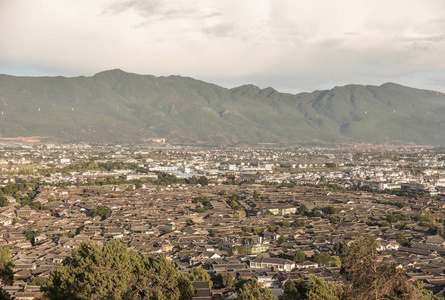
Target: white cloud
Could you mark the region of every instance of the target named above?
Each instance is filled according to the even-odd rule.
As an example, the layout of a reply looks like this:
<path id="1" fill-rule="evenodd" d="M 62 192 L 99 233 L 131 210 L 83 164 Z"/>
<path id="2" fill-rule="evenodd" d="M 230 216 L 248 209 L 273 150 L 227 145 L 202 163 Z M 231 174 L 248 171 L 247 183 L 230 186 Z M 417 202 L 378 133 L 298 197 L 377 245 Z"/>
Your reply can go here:
<path id="1" fill-rule="evenodd" d="M 224 84 L 240 84 L 249 82 L 291 91 L 325 88 L 348 83 L 380 83 L 391 81 L 422 87 L 445 89 L 441 80 L 433 79 L 445 77 L 445 17 L 445 4 L 442 0 L 418 1 L 379 1 L 247 0 L 192 0 L 188 1 L 158 0 L 126 0 L 120 1 L 92 0 L 3 0 L 0 5 L 0 73 L 6 70 L 17 75 L 27 66 L 37 72 L 67 75 L 88 75 L 107 69 L 119 68 L 131 72 L 159 75 L 180 74 Z"/>

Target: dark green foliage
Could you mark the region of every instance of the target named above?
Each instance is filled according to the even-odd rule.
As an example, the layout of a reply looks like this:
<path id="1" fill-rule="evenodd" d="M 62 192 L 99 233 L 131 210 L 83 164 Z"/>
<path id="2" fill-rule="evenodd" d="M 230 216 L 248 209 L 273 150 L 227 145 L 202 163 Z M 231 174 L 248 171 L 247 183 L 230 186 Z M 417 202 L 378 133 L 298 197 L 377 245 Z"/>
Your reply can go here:
<path id="1" fill-rule="evenodd" d="M 31 207 L 33 209 L 37 211 L 41 210 L 42 208 L 42 206 L 40 202 L 38 201 L 34 201 L 36 202 L 32 202 Z M 22 199 L 22 203 L 23 205 L 23 201 Z"/>
<path id="2" fill-rule="evenodd" d="M 199 213 L 204 213 L 208 211 L 209 209 L 210 202 L 208 198 L 208 197 L 204 196 L 206 197 L 197 197 L 192 200 L 193 203 L 200 203 L 204 205 L 202 207 L 198 207 L 194 210 Z"/>
<path id="3" fill-rule="evenodd" d="M 223 277 L 222 280 L 222 282 L 223 286 L 229 288 L 233 287 L 234 283 L 234 279 L 231 273 L 226 272 Z"/>
<path id="4" fill-rule="evenodd" d="M 431 235 L 440 235 L 441 237 L 445 237 L 445 230 L 442 224 L 433 225 L 429 224 L 428 229 L 429 227 L 428 233 Z"/>
<path id="5" fill-rule="evenodd" d="M 245 210 L 244 206 L 243 206 L 237 201 L 240 200 L 241 200 L 241 196 L 235 193 L 234 193 L 228 198 L 228 202 L 227 202 L 232 209 L 237 210 Z"/>
<path id="6" fill-rule="evenodd" d="M 403 223 L 404 224 L 400 224 L 396 227 L 400 230 L 409 230 L 410 228 L 407 224 Z"/>
<path id="7" fill-rule="evenodd" d="M 26 239 L 32 243 L 34 245 L 35 243 L 35 239 L 34 241 L 35 236 L 36 236 L 42 233 L 42 231 L 43 230 L 39 229 L 36 231 L 29 229 L 27 230 L 24 231 L 24 232 Z"/>
<path id="8" fill-rule="evenodd" d="M 192 201 L 192 203 L 199 203 L 197 202 L 204 204 L 202 205 L 206 205 L 210 204 L 210 202 L 207 196 L 203 196 L 205 197 L 195 197 Z"/>
<path id="9" fill-rule="evenodd" d="M 307 299 L 314 300 L 337 300 L 348 299 L 342 287 L 332 282 L 326 282 L 323 278 L 315 276 L 311 274 L 309 278 L 309 284 L 311 287 L 307 294 Z"/>
<path id="10" fill-rule="evenodd" d="M 272 232 L 274 232 L 278 230 L 278 226 L 274 225 L 270 225 L 269 227 L 268 225 L 268 230 Z"/>
<path id="11" fill-rule="evenodd" d="M 329 216 L 328 218 L 331 223 L 334 224 L 338 224 L 339 222 L 337 218 L 332 216 Z"/>
<path id="12" fill-rule="evenodd" d="M 403 233 L 397 233 L 396 236 L 396 240 L 400 245 L 405 246 L 409 246 L 410 244 L 409 240 L 405 237 Z"/>
<path id="13" fill-rule="evenodd" d="M 380 261 L 377 257 L 376 242 L 370 238 L 358 240 L 351 245 L 352 253 L 345 257 L 342 263 L 342 272 L 350 286 L 348 293 L 351 299 L 365 300 L 370 299 L 414 299 L 414 292 L 412 286 L 408 285 L 403 269 L 397 269 L 394 264 Z"/>
<path id="14" fill-rule="evenodd" d="M 44 299 L 123 299 L 161 299 L 165 300 L 174 299 L 192 299 L 193 289 L 188 278 L 175 270 L 173 264 L 163 256 L 155 260 L 138 253 L 123 246 L 120 241 L 115 239 L 110 242 L 103 247 L 93 244 L 82 243 L 79 248 L 74 250 L 72 255 L 65 260 L 61 268 L 51 272 L 49 279 L 41 288 L 44 293 Z"/>
<path id="15" fill-rule="evenodd" d="M 343 254 L 348 255 L 350 254 L 352 250 L 348 243 L 345 241 L 343 241 L 336 244 L 335 245 L 335 251 L 339 254 Z"/>
<path id="16" fill-rule="evenodd" d="M 266 288 L 263 288 L 259 282 L 255 280 L 250 280 L 246 282 L 245 282 L 238 291 L 238 295 L 236 299 L 237 300 L 273 300 L 278 299 L 274 296 L 273 296 L 270 290 Z"/>
<path id="17" fill-rule="evenodd" d="M 309 210 L 305 204 L 301 204 L 299 208 L 298 209 L 298 213 L 304 215 L 309 212 Z"/>
<path id="18" fill-rule="evenodd" d="M 322 212 L 326 214 L 330 214 L 329 215 L 337 213 L 337 209 L 334 207 L 330 205 L 322 208 Z"/>
<path id="19" fill-rule="evenodd" d="M 47 278 L 40 277 L 36 277 L 34 278 L 27 284 L 31 285 L 42 286 L 46 284 L 48 280 Z"/>
<path id="20" fill-rule="evenodd" d="M 316 254 L 314 258 L 317 263 L 321 266 L 325 266 L 327 267 L 336 265 L 334 258 L 327 252 L 321 252 L 317 254 Z"/>
<path id="21" fill-rule="evenodd" d="M 317 209 L 313 208 L 315 209 L 311 209 L 313 210 L 305 214 L 306 216 L 311 217 L 323 217 L 323 213 Z"/>
<path id="22" fill-rule="evenodd" d="M 392 223 L 400 221 L 406 221 L 410 220 L 410 218 L 404 214 L 400 212 L 393 212 L 388 214 L 387 214 L 386 218 L 389 223 Z"/>
<path id="23" fill-rule="evenodd" d="M 260 228 L 254 228 L 253 230 L 253 234 L 258 235 L 262 235 L 264 233 L 264 229 Z"/>
<path id="24" fill-rule="evenodd" d="M 11 296 L 8 292 L 1 288 L 0 289 L 0 300 L 14 300 L 15 298 Z"/>
<path id="25" fill-rule="evenodd" d="M 209 207 L 205 206 L 201 207 L 198 207 L 194 210 L 199 213 L 204 213 L 208 211 L 209 209 Z"/>
<path id="26" fill-rule="evenodd" d="M 291 227 L 291 223 L 289 221 L 285 221 L 282 223 L 282 227 L 288 228 Z"/>
<path id="27" fill-rule="evenodd" d="M 427 197 L 430 195 L 426 192 L 420 192 L 413 190 L 406 190 L 396 189 L 392 189 L 390 190 L 385 190 L 385 193 L 392 194 L 399 196 L 404 196 L 408 197 L 417 198 Z"/>
<path id="28" fill-rule="evenodd" d="M 16 183 L 11 182 L 7 184 L 7 185 L 0 188 L 0 193 L 1 191 L 0 197 L 4 195 L 10 195 L 14 196 L 17 200 L 21 200 L 21 196 L 19 192 L 28 192 L 27 200 L 31 200 L 33 198 L 28 195 L 35 195 L 35 191 L 39 188 L 39 183 L 37 179 L 36 179 L 29 181 L 23 180 L 22 182 Z M 32 190 L 34 193 L 29 194 Z"/>
<path id="29" fill-rule="evenodd" d="M 10 251 L 8 247 L 7 247 L 0 249 L 0 280 L 1 284 L 6 285 L 12 285 L 13 283 L 13 273 L 12 268 L 14 265 L 14 263 L 10 256 Z"/>
<path id="30" fill-rule="evenodd" d="M 430 214 L 429 212 L 425 213 L 418 213 L 414 218 L 416 221 L 421 222 L 434 222 L 434 220 Z"/>
<path id="31" fill-rule="evenodd" d="M 206 176 L 201 176 L 200 178 L 199 176 L 198 183 L 199 184 L 202 186 L 207 186 L 208 184 L 208 180 Z"/>
<path id="32" fill-rule="evenodd" d="M 9 285 L 9 286 L 13 285 L 14 279 L 13 271 L 12 268 L 14 265 L 14 263 L 10 256 L 10 252 L 9 248 L 5 247 L 5 248 L 0 249 L 0 284 L 3 285 Z M 13 299 L 12 298 L 9 293 L 4 290 L 0 286 L 0 299 L 5 300 Z"/>
<path id="33" fill-rule="evenodd" d="M 105 206 L 98 206 L 95 211 L 94 214 L 94 216 L 100 216 L 102 219 L 103 220 L 107 218 L 111 215 L 111 209 Z"/>
<path id="34" fill-rule="evenodd" d="M 419 280 L 417 280 L 413 283 L 414 289 L 419 296 L 421 300 L 443 300 L 443 298 L 434 296 L 433 291 L 424 289 L 424 282 Z"/>
<path id="35" fill-rule="evenodd" d="M 296 281 L 290 280 L 286 282 L 283 288 L 283 289 L 289 300 L 307 299 L 307 295 L 310 290 L 310 286 L 302 279 L 298 281 Z"/>
<path id="36" fill-rule="evenodd" d="M 292 223 L 292 227 L 304 227 L 306 225 L 304 221 L 297 220 Z"/>
<path id="37" fill-rule="evenodd" d="M 306 254 L 301 250 L 297 250 L 295 253 L 294 257 L 294 261 L 297 262 L 302 262 L 306 260 Z"/>
<path id="38" fill-rule="evenodd" d="M 213 283 L 211 280 L 211 277 L 207 271 L 199 267 L 194 267 L 190 272 L 187 277 L 191 280 L 189 281 L 209 281 L 210 287 L 211 289 L 213 285 Z"/>

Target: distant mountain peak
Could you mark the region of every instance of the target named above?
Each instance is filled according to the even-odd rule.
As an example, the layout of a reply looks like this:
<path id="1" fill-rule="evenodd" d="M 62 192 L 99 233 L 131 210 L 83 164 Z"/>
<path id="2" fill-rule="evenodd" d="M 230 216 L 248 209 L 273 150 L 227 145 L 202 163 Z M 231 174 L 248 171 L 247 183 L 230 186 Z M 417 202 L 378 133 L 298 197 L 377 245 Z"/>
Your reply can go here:
<path id="1" fill-rule="evenodd" d="M 106 75 L 115 74 L 131 74 L 129 73 L 124 71 L 118 68 L 114 69 L 112 69 L 99 72 L 93 75 L 96 76 Z"/>
<path id="2" fill-rule="evenodd" d="M 77 77 L 61 79 L 57 77 L 30 77 L 0 76 L 0 137 L 43 136 L 62 141 L 111 142 L 142 141 L 154 136 L 162 137 L 173 143 L 219 145 L 254 144 L 268 142 L 285 144 L 308 143 L 346 143 L 357 142 L 380 143 L 407 143 L 445 145 L 445 94 L 411 88 L 388 82 L 380 86 L 366 85 L 348 85 L 327 90 L 301 93 L 295 95 L 277 92 L 273 87 L 263 88 L 250 84 L 228 89 L 188 77 L 177 76 L 159 77 L 129 73 L 118 68 L 97 73 L 92 77 Z"/>

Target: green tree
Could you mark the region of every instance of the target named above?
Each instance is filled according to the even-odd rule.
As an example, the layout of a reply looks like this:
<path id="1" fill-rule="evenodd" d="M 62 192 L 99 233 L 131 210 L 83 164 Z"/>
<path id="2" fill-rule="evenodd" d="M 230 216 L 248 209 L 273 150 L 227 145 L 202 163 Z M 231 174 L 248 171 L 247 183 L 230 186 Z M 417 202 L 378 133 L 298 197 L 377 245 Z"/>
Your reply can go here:
<path id="1" fill-rule="evenodd" d="M 314 256 L 316 262 L 320 265 L 323 266 L 331 266 L 335 264 L 333 257 L 327 252 L 321 252 Z"/>
<path id="2" fill-rule="evenodd" d="M 290 280 L 286 282 L 283 289 L 289 300 L 306 299 L 307 299 L 307 295 L 310 290 L 310 286 L 302 279 L 298 281 L 296 281 Z"/>
<path id="3" fill-rule="evenodd" d="M 229 288 L 233 287 L 234 283 L 234 279 L 231 273 L 226 272 L 223 277 L 222 280 L 222 282 L 223 286 Z"/>
<path id="4" fill-rule="evenodd" d="M 297 250 L 294 256 L 294 261 L 297 262 L 302 262 L 306 260 L 306 254 L 301 250 Z"/>
<path id="5" fill-rule="evenodd" d="M 7 247 L 0 249 L 0 281 L 1 285 L 6 285 L 11 286 L 13 285 L 14 277 L 12 268 L 14 265 L 14 263 L 10 255 L 10 251 L 8 247 Z M 4 289 L 0 287 L 0 299 L 5 300 L 13 299 L 12 298 L 9 293 L 4 290 Z"/>
<path id="6" fill-rule="evenodd" d="M 339 254 L 344 254 L 349 255 L 351 253 L 351 249 L 348 243 L 344 240 L 341 242 L 339 242 L 335 244 L 335 251 Z"/>
<path id="7" fill-rule="evenodd" d="M 282 224 L 283 227 L 287 228 L 291 227 L 291 223 L 288 221 L 284 221 Z"/>
<path id="8" fill-rule="evenodd" d="M 256 235 L 260 235 L 264 233 L 264 229 L 260 228 L 254 228 L 253 233 Z"/>
<path id="9" fill-rule="evenodd" d="M 236 300 L 275 300 L 278 299 L 274 296 L 273 296 L 270 290 L 266 288 L 262 288 L 261 284 L 256 280 L 250 280 L 246 282 L 245 282 L 239 290 L 238 293 Z"/>
<path id="10" fill-rule="evenodd" d="M 213 283 L 211 280 L 211 277 L 207 271 L 199 267 L 194 267 L 190 272 L 188 275 L 188 278 L 192 281 L 209 281 L 210 287 L 211 289 L 213 285 Z"/>
<path id="11" fill-rule="evenodd" d="M 413 287 L 407 283 L 405 276 L 404 271 L 395 267 L 393 263 L 382 262 L 377 256 L 377 249 L 375 240 L 371 238 L 364 238 L 354 242 L 351 246 L 352 253 L 345 257 L 342 263 L 342 273 L 344 277 L 349 283 L 348 294 L 351 299 L 363 300 L 380 299 L 415 299 L 416 297 Z"/>
<path id="12" fill-rule="evenodd" d="M 100 216 L 102 219 L 103 220 L 107 218 L 111 215 L 111 209 L 105 206 L 98 206 L 95 211 L 94 214 L 94 216 Z"/>
<path id="13" fill-rule="evenodd" d="M 443 298 L 434 296 L 433 292 L 431 290 L 427 290 L 423 288 L 424 284 L 424 282 L 419 280 L 417 280 L 413 283 L 414 289 L 419 296 L 421 300 L 443 300 Z"/>
<path id="14" fill-rule="evenodd" d="M 3 207 L 8 205 L 8 201 L 2 196 L 0 196 L 0 207 Z"/>
<path id="15" fill-rule="evenodd" d="M 292 223 L 292 227 L 304 227 L 306 225 L 304 221 L 298 220 L 297 220 Z"/>
<path id="16" fill-rule="evenodd" d="M 272 232 L 275 232 L 278 228 L 278 226 L 274 225 L 270 225 L 269 227 L 268 225 L 268 230 Z"/>
<path id="17" fill-rule="evenodd" d="M 277 241 L 278 244 L 281 244 L 285 242 L 285 237 L 284 236 L 280 236 Z"/>
<path id="18" fill-rule="evenodd" d="M 208 180 L 206 176 L 201 176 L 200 178 L 199 176 L 198 183 L 202 186 L 207 186 L 208 184 Z"/>
<path id="19" fill-rule="evenodd" d="M 304 215 L 309 212 L 309 211 L 308 207 L 304 204 L 301 204 L 299 208 L 298 209 L 298 213 L 302 215 Z"/>
<path id="20" fill-rule="evenodd" d="M 331 214 L 335 214 L 337 212 L 337 208 L 334 207 L 330 205 L 328 206 L 327 206 L 322 209 L 323 213 L 331 215 Z"/>
<path id="21" fill-rule="evenodd" d="M 339 285 L 337 285 L 332 282 L 327 283 L 323 278 L 315 276 L 311 274 L 309 278 L 309 284 L 311 287 L 307 295 L 307 300 L 337 300 L 346 299 L 346 297 L 343 288 Z"/>
<path id="22" fill-rule="evenodd" d="M 396 234 L 396 240 L 400 245 L 405 246 L 409 246 L 410 244 L 409 240 L 405 237 L 403 233 L 400 232 Z"/>
<path id="23" fill-rule="evenodd" d="M 162 255 L 157 259 L 153 259 L 123 246 L 119 240 L 115 239 L 101 247 L 94 243 L 81 243 L 79 247 L 73 251 L 72 255 L 64 260 L 62 267 L 51 272 L 49 279 L 40 289 L 44 292 L 43 299 L 76 299 L 80 300 L 87 299 L 158 299 L 162 300 L 173 299 L 191 299 L 193 294 L 193 288 L 188 278 L 175 270 L 174 265 Z"/>

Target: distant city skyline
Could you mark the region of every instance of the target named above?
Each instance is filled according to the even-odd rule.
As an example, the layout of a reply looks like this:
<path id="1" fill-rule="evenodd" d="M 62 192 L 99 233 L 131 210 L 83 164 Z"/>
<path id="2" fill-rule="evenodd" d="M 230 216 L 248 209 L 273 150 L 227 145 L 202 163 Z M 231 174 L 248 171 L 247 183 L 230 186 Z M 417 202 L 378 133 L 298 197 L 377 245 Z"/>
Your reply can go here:
<path id="1" fill-rule="evenodd" d="M 178 75 L 191 77 L 230 88 L 244 84 L 254 84 L 262 88 L 272 87 L 280 91 L 293 93 L 331 88 L 338 85 L 357 84 L 380 85 L 388 81 L 423 89 L 445 92 L 445 3 L 441 0 L 419 1 L 378 1 L 246 0 L 195 0 L 187 1 L 157 0 L 118 0 L 4 0 L 0 2 L 0 73 L 18 76 L 90 76 L 101 71 L 118 68 L 128 72 L 159 76 Z"/>

